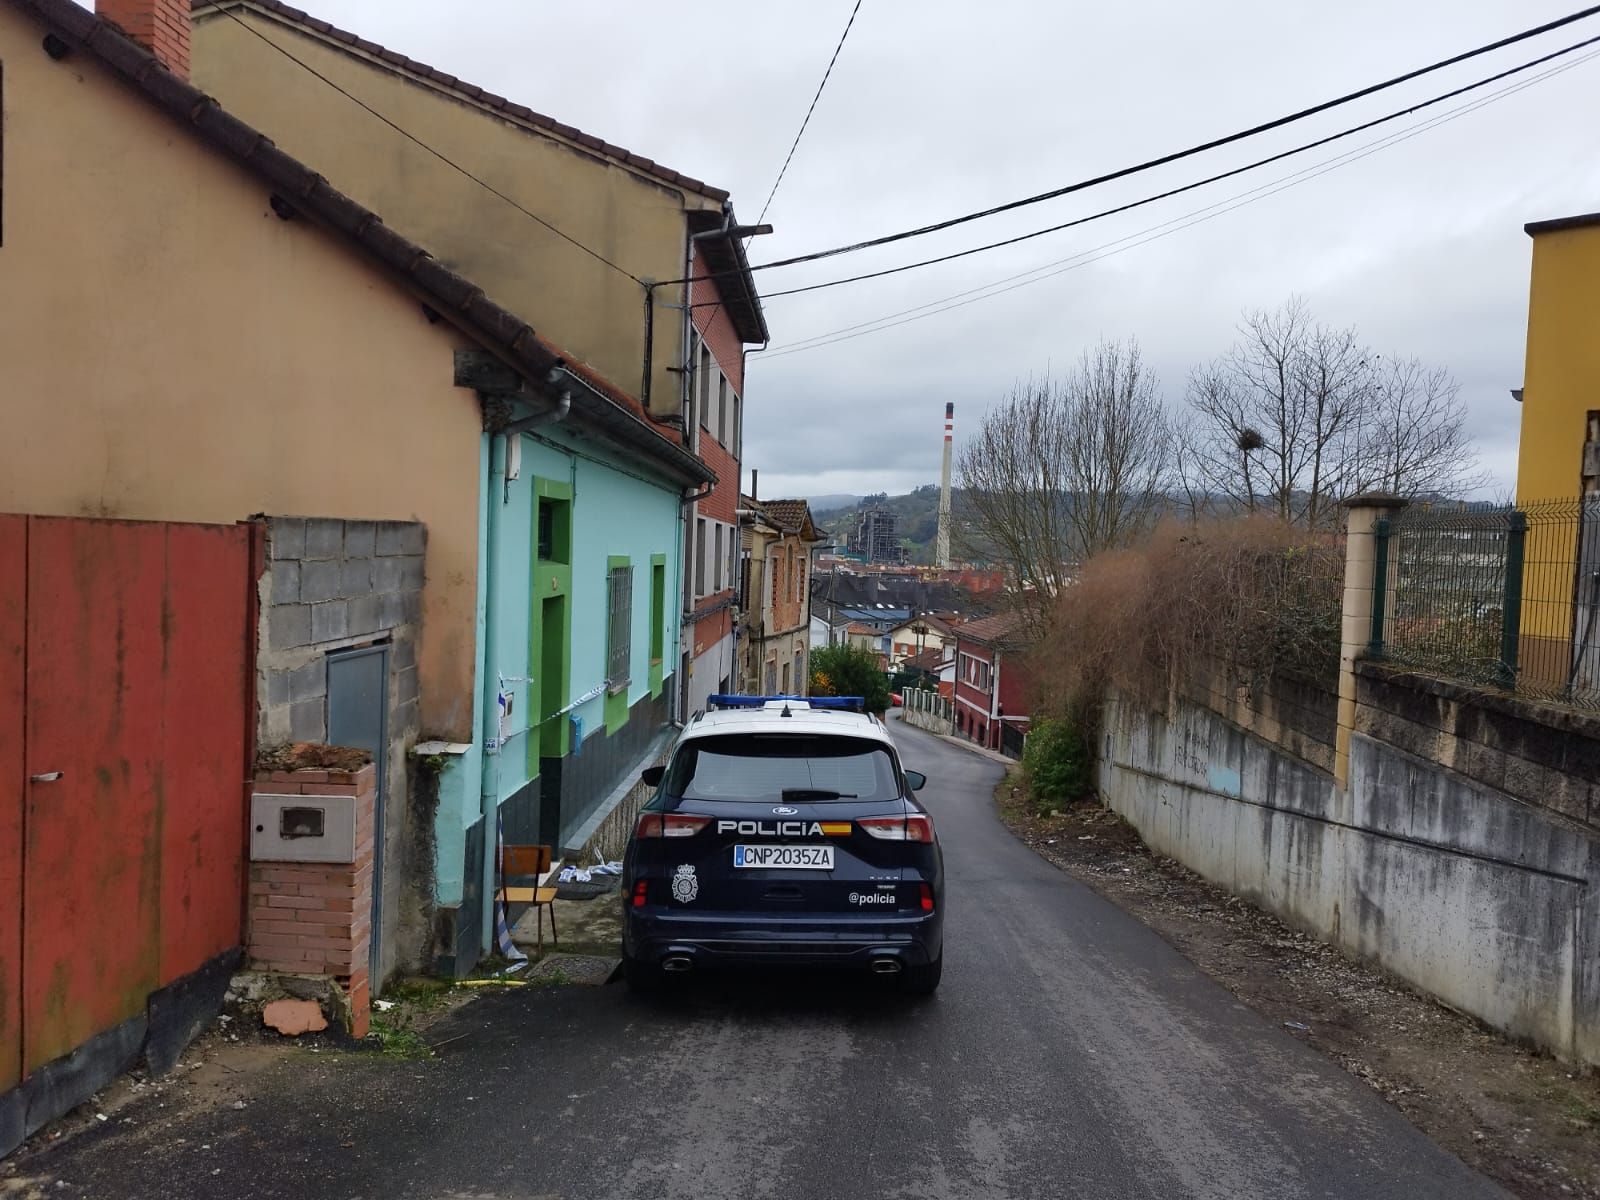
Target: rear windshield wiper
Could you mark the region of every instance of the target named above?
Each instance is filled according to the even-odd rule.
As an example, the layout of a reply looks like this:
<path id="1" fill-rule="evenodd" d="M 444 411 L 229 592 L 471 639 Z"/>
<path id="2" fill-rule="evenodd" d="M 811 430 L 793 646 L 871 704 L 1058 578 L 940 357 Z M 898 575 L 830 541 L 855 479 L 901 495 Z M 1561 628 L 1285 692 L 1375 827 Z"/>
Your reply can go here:
<path id="1" fill-rule="evenodd" d="M 853 799 L 858 798 L 857 794 L 841 792 L 827 789 L 805 788 L 789 788 L 782 791 L 782 799 L 799 801 L 818 800 Z"/>

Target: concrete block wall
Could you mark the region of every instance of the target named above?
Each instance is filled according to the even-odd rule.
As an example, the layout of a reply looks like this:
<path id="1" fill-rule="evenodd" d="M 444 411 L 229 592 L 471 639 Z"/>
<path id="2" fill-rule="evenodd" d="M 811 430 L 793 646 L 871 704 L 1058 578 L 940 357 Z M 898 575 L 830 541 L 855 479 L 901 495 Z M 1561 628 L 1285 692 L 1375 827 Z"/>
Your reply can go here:
<path id="1" fill-rule="evenodd" d="M 1324 681 L 1284 674 L 1242 681 L 1221 663 L 1209 663 L 1194 672 L 1184 688 L 1189 699 L 1227 718 L 1230 722 L 1322 770 L 1332 772 L 1337 739 L 1338 707 L 1337 681 L 1333 677 Z"/>
<path id="2" fill-rule="evenodd" d="M 355 797 L 355 857 L 352 863 L 325 863 L 252 861 L 249 874 L 246 940 L 247 965 L 252 969 L 306 975 L 327 975 L 339 983 L 349 1000 L 352 1037 L 367 1036 L 371 1001 L 369 966 L 373 885 L 376 783 L 376 768 L 370 764 L 355 772 L 318 770 L 259 771 L 251 788 L 254 794 L 323 796 L 344 795 Z"/>
<path id="3" fill-rule="evenodd" d="M 426 530 L 416 523 L 275 517 L 268 519 L 268 564 L 262 587 L 262 653 L 258 668 L 258 740 L 267 747 L 289 741 L 322 742 L 326 736 L 326 651 L 387 639 L 395 645 L 393 660 L 395 701 L 390 728 L 416 729 L 419 713 L 415 641 L 420 625 L 425 564 Z"/>
<path id="4" fill-rule="evenodd" d="M 1470 780 L 1587 827 L 1600 830 L 1600 714 L 1542 704 L 1372 662 L 1357 663 L 1355 731 L 1413 755 L 1438 764 Z"/>
<path id="5" fill-rule="evenodd" d="M 413 811 L 408 749 L 420 735 L 420 700 L 417 659 L 425 575 L 426 529 L 418 523 L 278 516 L 267 518 L 267 562 L 260 586 L 257 671 L 258 745 L 264 749 L 290 742 L 323 743 L 327 738 L 327 657 L 330 652 L 380 643 L 389 645 L 388 747 L 384 755 L 382 889 L 378 930 L 380 980 L 396 969 L 419 969 L 425 964 L 432 905 L 432 856 L 413 851 L 433 834 L 427 814 Z"/>

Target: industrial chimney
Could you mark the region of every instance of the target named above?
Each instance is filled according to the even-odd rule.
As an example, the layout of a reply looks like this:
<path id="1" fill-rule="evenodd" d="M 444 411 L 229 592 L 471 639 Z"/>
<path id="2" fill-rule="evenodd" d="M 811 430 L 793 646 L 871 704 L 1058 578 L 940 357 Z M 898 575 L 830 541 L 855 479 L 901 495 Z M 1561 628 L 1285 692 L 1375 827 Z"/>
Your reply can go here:
<path id="1" fill-rule="evenodd" d="M 951 568 L 950 542 L 951 498 L 951 470 L 953 427 L 953 402 L 947 402 L 945 413 L 943 452 L 936 549 L 937 566 L 947 570 Z"/>

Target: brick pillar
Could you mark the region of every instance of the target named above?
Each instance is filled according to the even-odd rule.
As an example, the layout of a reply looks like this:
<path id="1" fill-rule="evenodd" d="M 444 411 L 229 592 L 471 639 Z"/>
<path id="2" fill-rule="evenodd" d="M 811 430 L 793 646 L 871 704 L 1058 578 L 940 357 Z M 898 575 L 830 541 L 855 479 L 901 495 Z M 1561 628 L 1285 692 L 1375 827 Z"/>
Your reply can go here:
<path id="1" fill-rule="evenodd" d="M 360 1039 L 368 1033 L 370 1006 L 369 954 L 371 927 L 377 769 L 370 764 L 355 772 L 318 769 L 258 772 L 252 790 L 256 794 L 321 796 L 348 795 L 355 797 L 355 858 L 350 863 L 251 862 L 246 945 L 248 964 L 252 969 L 333 977 L 345 991 L 351 1003 L 351 1035 Z"/>
<path id="2" fill-rule="evenodd" d="M 1347 541 L 1342 613 L 1337 725 L 1334 761 L 1335 782 L 1341 790 L 1348 785 L 1351 739 L 1355 724 L 1356 692 L 1355 661 L 1367 652 L 1372 629 L 1375 553 L 1375 527 L 1378 519 L 1404 507 L 1407 501 L 1385 493 L 1353 497 L 1345 502 Z M 1392 569 L 1389 584 L 1393 586 Z"/>

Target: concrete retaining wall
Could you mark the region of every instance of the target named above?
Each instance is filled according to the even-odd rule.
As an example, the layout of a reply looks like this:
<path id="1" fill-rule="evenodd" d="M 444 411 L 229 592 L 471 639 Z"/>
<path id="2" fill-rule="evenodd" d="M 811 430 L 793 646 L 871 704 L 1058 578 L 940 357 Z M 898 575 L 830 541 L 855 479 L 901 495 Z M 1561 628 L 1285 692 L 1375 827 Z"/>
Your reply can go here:
<path id="1" fill-rule="evenodd" d="M 1473 776 L 1506 777 L 1490 759 L 1512 751 L 1480 743 L 1470 775 L 1360 729 L 1352 736 L 1349 789 L 1337 788 L 1330 773 L 1235 725 L 1207 706 L 1183 699 L 1166 715 L 1112 697 L 1105 707 L 1099 778 L 1105 801 L 1134 825 L 1153 848 L 1355 956 L 1375 961 L 1404 979 L 1500 1029 L 1581 1061 L 1600 1062 L 1600 922 L 1594 883 L 1600 873 L 1593 830 L 1559 810 L 1518 798 Z M 1375 728 L 1379 713 L 1405 705 L 1419 731 L 1417 686 L 1389 678 L 1363 696 Z M 1465 727 L 1485 728 L 1434 698 L 1433 710 Z M 1550 788 L 1569 814 L 1575 783 Z M 1538 723 L 1536 713 L 1511 714 Z"/>

